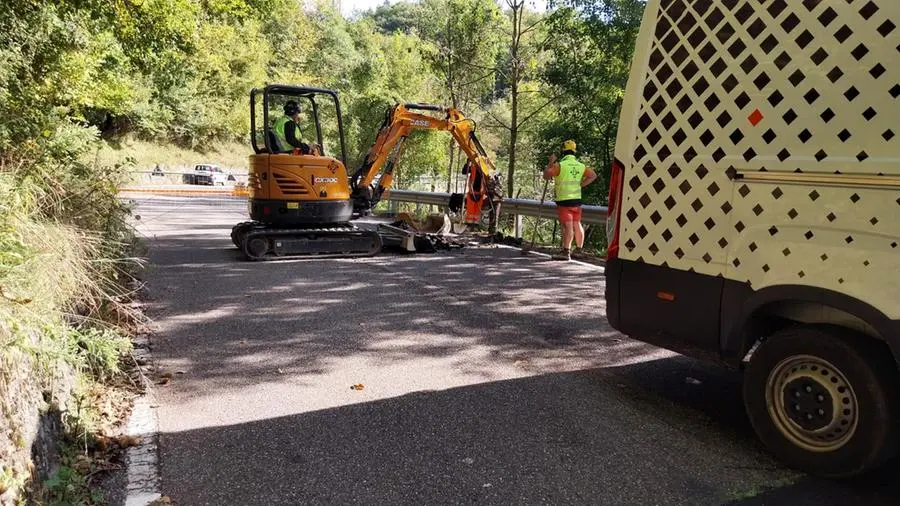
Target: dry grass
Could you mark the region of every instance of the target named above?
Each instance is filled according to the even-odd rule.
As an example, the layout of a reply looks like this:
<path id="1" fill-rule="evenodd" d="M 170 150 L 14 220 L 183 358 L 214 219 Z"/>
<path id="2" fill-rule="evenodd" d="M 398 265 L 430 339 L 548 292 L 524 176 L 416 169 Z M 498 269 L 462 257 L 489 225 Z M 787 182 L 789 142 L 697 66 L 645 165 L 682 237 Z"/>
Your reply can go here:
<path id="1" fill-rule="evenodd" d="M 121 364 L 130 357 L 131 343 L 127 336 L 141 321 L 141 314 L 130 305 L 138 286 L 133 274 L 142 264 L 130 256 L 135 239 L 125 220 L 129 210 L 115 196 L 120 176 L 116 170 L 81 163 L 78 158 L 26 147 L 15 156 L 0 156 L 0 391 L 16 392 L 0 400 L 3 417 L 0 424 L 8 434 L 0 440 L 3 466 L 0 470 L 0 487 L 22 489 L 23 476 L 31 477 L 27 462 L 28 450 L 12 435 L 25 433 L 22 424 L 31 423 L 22 410 L 62 408 L 70 442 L 73 449 L 86 453 L 91 442 L 105 434 L 130 401 L 130 381 Z M 60 393 L 66 400 L 47 399 L 46 392 L 51 392 L 75 372 L 75 389 Z M 67 468 L 65 481 L 86 482 L 71 468 Z M 68 490 L 65 482 L 57 489 Z"/>
<path id="2" fill-rule="evenodd" d="M 118 165 L 136 170 L 152 170 L 157 163 L 164 171 L 174 171 L 191 167 L 195 164 L 204 163 L 217 164 L 224 168 L 241 169 L 237 172 L 246 172 L 248 157 L 252 151 L 249 145 L 217 142 L 212 144 L 202 151 L 187 149 L 174 145 L 157 143 L 133 139 L 126 139 L 116 144 L 103 143 L 96 153 L 94 163 L 113 167 Z"/>

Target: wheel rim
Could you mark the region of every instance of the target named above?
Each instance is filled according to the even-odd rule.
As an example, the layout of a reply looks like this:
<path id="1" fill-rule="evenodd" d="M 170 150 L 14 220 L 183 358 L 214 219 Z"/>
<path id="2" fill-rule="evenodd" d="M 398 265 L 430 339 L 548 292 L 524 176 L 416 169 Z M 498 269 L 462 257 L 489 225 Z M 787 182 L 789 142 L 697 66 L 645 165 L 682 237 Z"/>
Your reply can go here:
<path id="1" fill-rule="evenodd" d="M 767 403 L 771 418 L 778 430 L 794 444 L 810 451 L 819 452 L 835 451 L 843 446 L 853 437 L 858 425 L 858 404 L 854 390 L 842 372 L 827 361 L 819 357 L 808 355 L 797 355 L 785 359 L 778 363 L 768 376 L 766 391 Z"/>

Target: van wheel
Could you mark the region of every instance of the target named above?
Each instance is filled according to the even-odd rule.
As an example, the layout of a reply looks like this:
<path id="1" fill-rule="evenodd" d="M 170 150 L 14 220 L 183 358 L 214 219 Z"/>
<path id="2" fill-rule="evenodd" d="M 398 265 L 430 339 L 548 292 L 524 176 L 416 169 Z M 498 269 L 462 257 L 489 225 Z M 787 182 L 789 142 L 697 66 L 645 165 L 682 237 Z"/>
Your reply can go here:
<path id="1" fill-rule="evenodd" d="M 754 429 L 765 445 L 788 465 L 815 475 L 837 478 L 859 475 L 882 464 L 897 452 L 898 395 L 900 384 L 897 366 L 887 348 L 868 337 L 840 328 L 826 326 L 804 325 L 782 330 L 767 338 L 754 353 L 747 368 L 743 388 L 744 403 Z"/>

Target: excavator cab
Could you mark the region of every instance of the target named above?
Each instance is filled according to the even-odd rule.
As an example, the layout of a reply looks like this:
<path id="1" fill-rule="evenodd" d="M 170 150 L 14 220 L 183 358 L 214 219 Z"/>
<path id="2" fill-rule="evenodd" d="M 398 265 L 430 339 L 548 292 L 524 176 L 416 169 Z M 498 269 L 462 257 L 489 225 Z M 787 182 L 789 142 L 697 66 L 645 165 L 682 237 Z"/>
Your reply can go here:
<path id="1" fill-rule="evenodd" d="M 250 170 L 248 185 L 250 218 L 256 221 L 279 226 L 297 226 L 348 223 L 351 218 L 353 207 L 350 200 L 343 127 L 337 91 L 324 89 L 283 85 L 269 85 L 262 89 L 253 89 L 250 95 L 251 141 L 254 152 L 249 158 Z M 323 129 L 322 117 L 326 111 L 330 121 Z M 290 144 L 295 139 L 301 141 L 303 147 Z M 288 114 L 299 111 L 299 117 Z"/>

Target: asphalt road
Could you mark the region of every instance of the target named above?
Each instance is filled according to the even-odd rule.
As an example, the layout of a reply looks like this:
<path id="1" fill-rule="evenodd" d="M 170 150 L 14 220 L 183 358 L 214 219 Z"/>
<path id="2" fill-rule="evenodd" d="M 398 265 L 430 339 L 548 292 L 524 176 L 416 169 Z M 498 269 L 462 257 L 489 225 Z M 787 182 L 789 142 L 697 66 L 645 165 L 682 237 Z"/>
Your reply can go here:
<path id="1" fill-rule="evenodd" d="M 739 375 L 631 340 L 615 332 L 604 319 L 603 270 L 593 266 L 549 262 L 505 248 L 475 248 L 429 255 L 386 254 L 370 259 L 289 261 L 254 263 L 243 261 L 228 239 L 231 225 L 246 218 L 242 201 L 138 197 L 138 229 L 148 240 L 151 265 L 147 272 L 150 316 L 156 321 L 153 351 L 161 371 L 176 373 L 173 382 L 158 387 L 162 491 L 179 505 L 416 504 L 854 504 L 898 504 L 900 493 L 891 473 L 849 483 L 818 481 L 782 467 L 757 442 L 741 408 Z"/>

